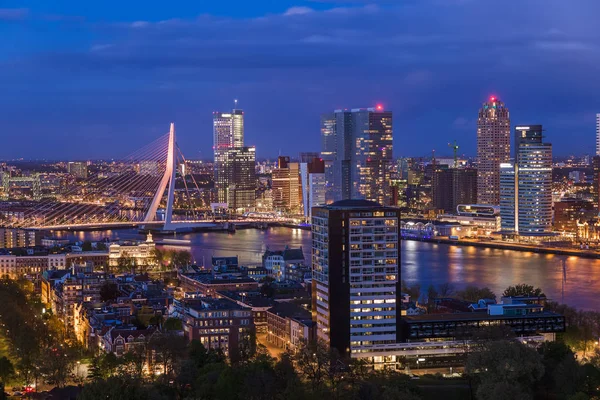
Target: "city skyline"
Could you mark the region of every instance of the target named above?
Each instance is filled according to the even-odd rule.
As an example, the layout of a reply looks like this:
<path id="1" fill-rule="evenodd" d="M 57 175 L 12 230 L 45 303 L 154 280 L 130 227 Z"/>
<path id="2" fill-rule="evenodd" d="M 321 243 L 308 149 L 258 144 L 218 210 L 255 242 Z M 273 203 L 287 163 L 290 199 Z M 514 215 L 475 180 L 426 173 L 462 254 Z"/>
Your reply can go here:
<path id="1" fill-rule="evenodd" d="M 70 0 L 59 5 L 11 0 L 0 11 L 0 32 L 14 39 L 1 44 L 4 94 L 2 123 L 5 138 L 28 137 L 31 141 L 14 141 L 0 151 L 0 159 L 78 158 L 95 159 L 123 156 L 147 139 L 164 133 L 164 126 L 173 120 L 178 126 L 180 145 L 189 158 L 210 159 L 212 111 L 230 109 L 235 98 L 247 113 L 247 144 L 256 146 L 259 158 L 319 148 L 319 114 L 338 108 L 366 107 L 381 103 L 396 114 L 399 143 L 394 156 L 421 156 L 444 149 L 447 143 L 456 139 L 465 155 L 475 154 L 475 105 L 493 93 L 510 105 L 513 121 L 538 121 L 557 135 L 557 155 L 594 153 L 595 114 L 600 110 L 595 94 L 598 90 L 594 72 L 596 32 L 592 27 L 600 4 L 585 0 L 575 9 L 555 0 L 541 8 L 538 0 L 522 2 L 499 12 L 490 24 L 483 25 L 487 11 L 469 1 L 428 0 L 397 5 L 389 1 L 307 1 L 253 2 L 252 6 L 236 1 L 231 8 L 215 4 L 180 4 L 164 9 L 157 2 L 131 3 L 124 7 L 84 7 Z M 522 26 L 506 35 L 496 35 L 513 19 L 535 18 L 536 26 Z M 445 98 L 453 98 L 442 107 L 435 105 Z M 358 47 L 365 57 L 353 57 Z M 529 93 L 538 94 L 534 102 Z"/>

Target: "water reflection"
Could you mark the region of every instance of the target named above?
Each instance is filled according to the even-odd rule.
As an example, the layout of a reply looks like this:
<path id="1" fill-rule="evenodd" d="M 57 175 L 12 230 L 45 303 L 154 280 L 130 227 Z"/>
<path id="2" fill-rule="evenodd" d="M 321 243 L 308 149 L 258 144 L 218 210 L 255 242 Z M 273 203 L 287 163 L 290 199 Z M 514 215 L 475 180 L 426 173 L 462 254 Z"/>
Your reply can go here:
<path id="1" fill-rule="evenodd" d="M 414 241 L 403 241 L 401 245 L 402 277 L 408 284 L 420 283 L 424 291 L 430 284 L 437 285 L 450 281 L 458 290 L 469 284 L 480 286 L 487 286 L 499 296 L 506 287 L 519 283 L 526 283 L 541 287 L 550 298 L 559 302 L 563 301 L 578 308 L 600 310 L 600 260 L 566 257 L 528 252 L 449 245 Z M 200 263 L 204 258 L 208 263 L 212 256 L 238 255 L 242 264 L 259 264 L 263 253 L 268 248 L 275 250 L 282 249 L 286 246 L 295 247 L 302 246 L 307 262 L 311 261 L 311 246 L 310 231 L 282 228 L 272 228 L 265 231 L 253 230 L 238 230 L 235 234 L 219 233 L 203 233 L 184 235 L 180 238 L 191 240 L 192 257 Z M 79 240 L 100 240 L 105 237 L 113 239 L 144 239 L 134 230 L 116 230 L 103 232 L 56 232 L 55 236 L 68 237 Z"/>

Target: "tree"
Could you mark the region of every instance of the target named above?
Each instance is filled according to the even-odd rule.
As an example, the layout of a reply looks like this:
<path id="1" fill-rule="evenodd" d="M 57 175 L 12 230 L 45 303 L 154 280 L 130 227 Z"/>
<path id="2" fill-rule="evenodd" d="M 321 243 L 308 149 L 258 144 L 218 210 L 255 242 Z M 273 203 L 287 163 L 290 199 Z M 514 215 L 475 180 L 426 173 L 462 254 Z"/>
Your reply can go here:
<path id="1" fill-rule="evenodd" d="M 107 247 L 105 243 L 103 242 L 97 242 L 96 245 L 96 250 L 101 251 L 106 251 L 107 249 Z"/>
<path id="2" fill-rule="evenodd" d="M 101 286 L 100 291 L 101 301 L 103 302 L 107 302 L 116 300 L 120 293 L 119 289 L 117 284 L 112 282 L 107 281 Z"/>
<path id="3" fill-rule="evenodd" d="M 503 293 L 502 297 L 514 297 L 518 296 L 537 297 L 546 297 L 542 290 L 538 287 L 539 288 L 534 288 L 533 286 L 525 284 L 518 284 L 514 286 L 509 286 Z"/>
<path id="4" fill-rule="evenodd" d="M 81 247 L 83 252 L 91 251 L 93 250 L 92 243 L 89 241 L 84 241 Z"/>
<path id="5" fill-rule="evenodd" d="M 41 371 L 47 383 L 55 385 L 58 387 L 62 387 L 66 384 L 69 374 L 72 370 L 74 365 L 74 359 L 73 354 L 71 354 L 69 350 L 60 345 L 46 349 L 42 355 L 41 364 Z"/>
<path id="6" fill-rule="evenodd" d="M 438 288 L 438 293 L 441 298 L 449 297 L 454 293 L 454 289 L 452 285 L 448 282 L 441 284 Z"/>
<path id="7" fill-rule="evenodd" d="M 191 262 L 191 253 L 187 251 L 178 251 L 173 254 L 172 261 L 172 266 L 176 268 L 181 268 L 181 267 L 189 265 Z"/>
<path id="8" fill-rule="evenodd" d="M 183 329 L 182 320 L 178 318 L 174 318 L 170 317 L 165 321 L 163 325 L 163 329 L 167 331 L 180 331 Z"/>
<path id="9" fill-rule="evenodd" d="M 408 286 L 405 281 L 401 281 L 402 292 L 408 294 L 411 298 L 412 301 L 417 302 L 419 301 L 421 292 L 421 288 L 419 283 L 416 283 L 412 286 Z"/>
<path id="10" fill-rule="evenodd" d="M 476 377 L 480 383 L 476 393 L 479 400 L 520 399 L 529 399 L 533 385 L 543 377 L 544 369 L 540 355 L 533 349 L 518 341 L 510 340 L 501 340 L 499 341 L 485 342 L 479 346 L 477 350 L 469 354 L 465 367 L 467 374 Z"/>
<path id="11" fill-rule="evenodd" d="M 495 299 L 496 297 L 495 293 L 490 290 L 490 289 L 486 287 L 482 288 L 479 288 L 475 286 L 468 286 L 464 289 L 456 292 L 456 297 L 462 300 L 474 303 L 481 299 Z"/>
<path id="12" fill-rule="evenodd" d="M 273 284 L 271 283 L 265 283 L 261 285 L 260 290 L 261 295 L 268 298 L 273 298 L 275 295 L 275 288 Z"/>
<path id="13" fill-rule="evenodd" d="M 13 376 L 15 372 L 14 367 L 12 363 L 7 357 L 4 356 L 0 358 L 0 381 L 2 384 L 6 384 L 8 380 L 9 379 Z"/>

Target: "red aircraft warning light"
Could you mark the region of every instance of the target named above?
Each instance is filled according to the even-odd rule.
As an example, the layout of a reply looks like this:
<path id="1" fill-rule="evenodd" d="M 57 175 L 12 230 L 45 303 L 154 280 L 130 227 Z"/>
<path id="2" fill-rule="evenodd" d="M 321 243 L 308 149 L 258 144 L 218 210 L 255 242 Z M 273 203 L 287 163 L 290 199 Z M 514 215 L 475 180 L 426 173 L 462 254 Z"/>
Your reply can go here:
<path id="1" fill-rule="evenodd" d="M 376 109 L 380 111 L 383 110 L 383 105 L 379 104 L 376 106 Z"/>
<path id="2" fill-rule="evenodd" d="M 493 103 L 494 102 L 496 101 L 496 97 L 495 96 L 491 96 L 490 99 Z"/>

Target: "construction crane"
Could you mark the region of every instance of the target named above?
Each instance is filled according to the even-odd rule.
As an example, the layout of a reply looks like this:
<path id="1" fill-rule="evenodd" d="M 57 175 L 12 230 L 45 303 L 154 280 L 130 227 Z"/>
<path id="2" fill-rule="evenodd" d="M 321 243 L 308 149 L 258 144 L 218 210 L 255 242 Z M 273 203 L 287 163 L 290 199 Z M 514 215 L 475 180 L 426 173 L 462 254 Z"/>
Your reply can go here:
<path id="1" fill-rule="evenodd" d="M 448 143 L 448 146 L 453 149 L 454 153 L 454 168 L 458 168 L 458 159 L 457 152 L 459 148 L 459 147 L 457 144 L 456 139 L 452 145 L 452 143 Z"/>

